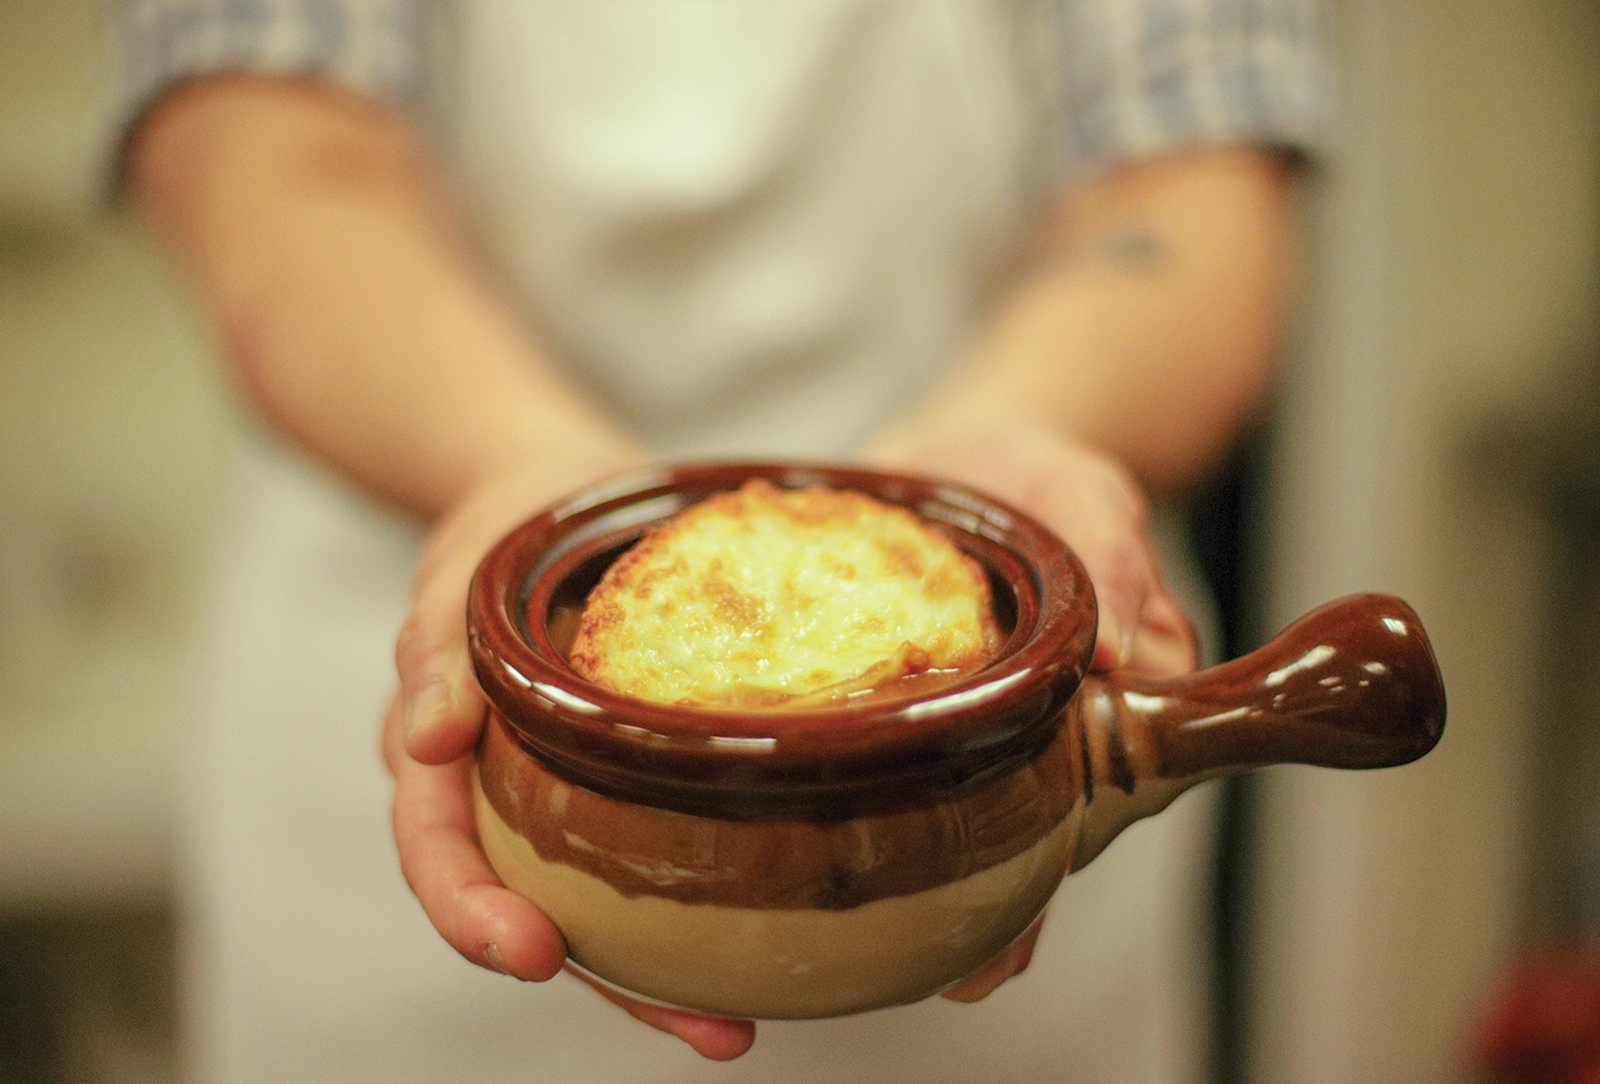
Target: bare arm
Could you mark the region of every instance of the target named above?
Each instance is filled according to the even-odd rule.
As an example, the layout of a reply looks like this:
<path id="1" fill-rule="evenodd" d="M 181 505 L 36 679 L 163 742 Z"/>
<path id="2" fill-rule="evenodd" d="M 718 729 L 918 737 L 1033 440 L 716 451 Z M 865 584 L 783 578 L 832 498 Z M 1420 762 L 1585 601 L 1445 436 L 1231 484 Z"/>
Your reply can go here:
<path id="1" fill-rule="evenodd" d="M 463 245 L 444 193 L 430 173 L 423 149 L 403 119 L 321 85 L 240 77 L 202 82 L 180 90 L 140 125 L 127 162 L 135 195 L 157 227 L 191 268 L 251 397 L 287 432 L 362 485 L 428 517 L 443 512 L 484 479 L 516 463 L 552 457 L 592 461 L 594 470 L 634 454 L 632 444 L 567 384 L 501 304 Z"/>
<path id="2" fill-rule="evenodd" d="M 949 378 L 868 449 L 870 458 L 968 481 L 1022 505 L 1055 527 L 1093 570 L 1102 613 L 1096 663 L 1172 672 L 1191 667 L 1195 648 L 1183 609 L 1164 590 L 1148 540 L 1145 493 L 1183 487 L 1213 468 L 1241 428 L 1258 410 L 1270 383 L 1291 255 L 1291 182 L 1289 167 L 1275 153 L 1249 148 L 1217 148 L 1127 166 L 1082 189 L 1063 191 L 1041 217 L 1017 276 Z"/>
<path id="3" fill-rule="evenodd" d="M 1163 490 L 1191 482 L 1215 463 L 1257 407 L 1270 379 L 1289 261 L 1290 187 L 1287 164 L 1268 151 L 1233 148 L 1194 152 L 1124 168 L 1083 189 L 1065 191 L 1043 212 L 1023 270 L 951 378 L 883 439 L 884 444 L 918 440 L 920 432 L 965 430 L 1003 419 L 1057 430 L 1121 459 L 1148 488 Z"/>

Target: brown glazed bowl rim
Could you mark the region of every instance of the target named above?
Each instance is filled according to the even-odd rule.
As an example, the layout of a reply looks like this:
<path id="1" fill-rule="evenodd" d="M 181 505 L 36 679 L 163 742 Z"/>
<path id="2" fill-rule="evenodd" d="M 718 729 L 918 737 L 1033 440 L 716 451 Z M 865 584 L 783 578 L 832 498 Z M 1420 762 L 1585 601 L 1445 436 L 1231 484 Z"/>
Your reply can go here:
<path id="1" fill-rule="evenodd" d="M 1092 586 L 1078 557 L 1045 525 L 1008 504 L 964 486 L 933 478 L 824 463 L 715 461 L 644 469 L 602 481 L 553 504 L 512 530 L 485 556 L 472 582 L 468 605 L 469 647 L 474 670 L 490 704 L 522 747 L 567 781 L 619 799 L 695 814 L 733 819 L 781 817 L 833 818 L 964 788 L 1021 765 L 1049 742 L 1087 669 L 1094 645 L 1096 608 Z M 853 489 L 910 509 L 939 526 L 985 566 L 996 589 L 997 607 L 1014 613 L 1013 628 L 995 661 L 964 679 L 925 696 L 867 704 L 787 710 L 744 710 L 655 704 L 617 693 L 578 676 L 552 642 L 543 619 L 563 585 L 592 562 L 606 561 L 652 524 L 719 491 L 734 489 L 754 477 L 788 488 L 816 485 Z"/>

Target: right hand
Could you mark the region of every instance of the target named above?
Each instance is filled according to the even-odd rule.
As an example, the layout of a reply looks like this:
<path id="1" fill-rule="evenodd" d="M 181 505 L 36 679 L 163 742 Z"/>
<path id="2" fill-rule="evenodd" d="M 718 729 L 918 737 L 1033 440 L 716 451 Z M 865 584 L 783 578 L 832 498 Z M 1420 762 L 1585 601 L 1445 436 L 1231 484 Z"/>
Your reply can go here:
<path id="1" fill-rule="evenodd" d="M 478 487 L 437 523 L 419 569 L 412 608 L 395 648 L 401 686 L 383 721 L 383 750 L 394 779 L 393 828 L 405 879 L 442 937 L 467 959 L 488 969 L 529 981 L 547 981 L 563 968 L 567 951 L 560 931 L 535 905 L 500 884 L 478 841 L 470 791 L 473 752 L 488 708 L 470 669 L 464 616 L 470 579 L 483 556 L 504 534 L 551 500 L 583 483 L 638 462 L 622 455 L 579 462 L 539 462 L 507 471 Z M 705 1057 L 723 1061 L 743 1054 L 754 1040 L 754 1024 L 665 1008 L 602 989 L 601 994 L 641 1021 L 681 1039 Z"/>

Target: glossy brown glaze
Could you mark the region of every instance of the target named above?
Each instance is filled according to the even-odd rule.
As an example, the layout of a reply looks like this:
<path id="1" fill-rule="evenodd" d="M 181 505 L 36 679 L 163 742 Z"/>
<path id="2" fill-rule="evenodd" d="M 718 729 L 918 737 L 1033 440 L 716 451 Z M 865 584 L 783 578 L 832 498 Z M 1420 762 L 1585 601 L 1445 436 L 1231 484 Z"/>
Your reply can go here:
<path id="1" fill-rule="evenodd" d="M 981 494 L 932 480 L 820 465 L 738 463 L 691 466 L 626 476 L 584 492 L 520 527 L 489 555 L 474 582 L 468 630 L 478 677 L 520 747 L 560 777 L 607 797 L 717 818 L 840 820 L 981 785 L 1020 768 L 1053 740 L 1067 702 L 1089 740 L 1083 756 L 1102 765 L 1086 779 L 1131 793 L 1138 778 L 1182 779 L 1284 761 L 1361 769 L 1402 764 L 1427 752 L 1442 734 L 1445 710 L 1443 683 L 1427 636 L 1411 607 L 1388 595 L 1360 595 L 1318 608 L 1251 655 L 1175 680 L 1153 681 L 1127 671 L 1095 676 L 1074 700 L 1093 645 L 1093 592 L 1075 556 L 1040 523 Z M 562 623 L 609 562 L 650 525 L 697 501 L 759 475 L 789 486 L 820 484 L 854 488 L 911 508 L 953 537 L 987 567 L 1010 635 L 995 663 L 931 696 L 792 711 L 741 711 L 652 704 L 610 692 L 579 677 L 564 663 Z"/>
<path id="2" fill-rule="evenodd" d="M 924 996 L 978 967 L 1028 926 L 1065 870 L 1082 867 L 1133 821 L 1156 812 L 1196 781 L 1278 761 L 1365 768 L 1402 764 L 1438 742 L 1444 722 L 1444 688 L 1427 638 L 1410 607 L 1387 596 L 1355 596 L 1307 615 L 1261 651 L 1179 680 L 1155 682 L 1122 672 L 1085 677 L 1097 622 L 1092 590 L 1077 558 L 1041 524 L 976 492 L 926 479 L 812 465 L 711 464 L 630 475 L 587 490 L 537 516 L 498 545 L 481 566 L 470 595 L 469 638 L 476 675 L 494 707 L 479 751 L 480 831 L 501 877 L 556 917 L 578 963 L 623 986 L 670 1002 L 731 1015 L 832 1016 Z M 562 627 L 606 566 L 653 522 L 753 476 L 784 486 L 846 486 L 910 508 L 945 531 L 987 569 L 1007 640 L 993 663 L 929 694 L 841 707 L 748 711 L 655 705 L 588 683 L 565 664 Z M 748 941 L 704 951 L 734 919 Z"/>
<path id="3" fill-rule="evenodd" d="M 639 473 L 585 492 L 525 523 L 488 556 L 474 581 L 469 610 L 469 639 L 478 680 L 523 747 L 558 775 L 597 793 L 683 812 L 725 819 L 842 819 L 971 786 L 1020 768 L 1050 742 L 1060 724 L 1060 711 L 1082 679 L 1093 645 L 1095 614 L 1092 590 L 1080 563 L 1048 530 L 1026 515 L 972 491 L 932 480 L 837 467 L 766 464 L 718 464 Z M 911 509 L 947 533 L 987 568 L 1008 636 L 996 663 L 925 698 L 784 711 L 747 711 L 654 704 L 621 695 L 582 679 L 565 663 L 550 622 L 645 528 L 690 504 L 759 475 L 786 486 L 818 484 L 855 489 Z"/>
<path id="4" fill-rule="evenodd" d="M 1431 645 L 1414 610 L 1393 596 L 1366 593 L 1329 603 L 1298 620 L 1261 649 L 1238 659 L 1178 679 L 1158 680 L 1123 671 L 1088 676 L 1068 709 L 1069 729 L 1084 736 L 1088 810 L 1073 861 L 1076 869 L 1090 861 L 1129 823 L 1158 812 L 1182 791 L 1205 779 L 1268 764 L 1295 763 L 1350 769 L 1393 767 L 1422 757 L 1441 739 L 1445 718 L 1445 693 Z"/>
<path id="5" fill-rule="evenodd" d="M 1446 714 L 1445 691 L 1432 647 L 1415 612 L 1405 602 L 1388 595 L 1364 594 L 1328 603 L 1297 620 L 1261 649 L 1199 673 L 1170 681 L 1145 680 L 1125 671 L 1104 677 L 1122 728 L 1143 727 L 1153 758 L 1146 771 L 1162 777 L 1177 778 L 1269 764 L 1294 763 L 1349 769 L 1388 767 L 1410 762 L 1430 751 L 1442 736 Z"/>
<path id="6" fill-rule="evenodd" d="M 480 750 L 480 784 L 495 812 L 545 860 L 571 866 L 600 879 L 625 896 L 651 895 L 686 903 L 710 903 L 741 908 L 843 910 L 876 899 L 907 895 L 962 879 L 1011 858 L 1032 846 L 1065 818 L 1082 789 L 1080 743 L 1063 732 L 1025 765 L 956 794 L 884 808 L 850 819 L 783 818 L 752 821 L 710 818 L 616 799 L 573 784 L 542 768 L 524 749 L 503 717 L 492 716 Z"/>

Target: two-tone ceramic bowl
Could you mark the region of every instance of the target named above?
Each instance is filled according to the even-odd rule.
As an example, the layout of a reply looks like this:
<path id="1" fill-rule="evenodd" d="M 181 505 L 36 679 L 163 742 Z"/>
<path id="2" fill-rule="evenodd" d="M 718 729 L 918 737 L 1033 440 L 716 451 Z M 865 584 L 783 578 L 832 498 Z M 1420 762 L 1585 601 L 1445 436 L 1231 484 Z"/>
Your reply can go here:
<path id="1" fill-rule="evenodd" d="M 1385 595 L 1356 596 L 1318 609 L 1252 655 L 1177 680 L 1151 681 L 1128 672 L 1088 675 L 1097 619 L 1093 590 L 1077 557 L 1041 523 L 978 492 L 935 480 L 817 464 L 713 463 L 645 471 L 600 483 L 550 507 L 511 533 L 485 558 L 470 592 L 469 630 L 474 666 L 492 709 L 479 752 L 476 804 L 482 845 L 503 882 L 539 905 L 564 933 L 572 961 L 600 979 L 640 996 L 709 1013 L 756 1018 L 830 1017 L 925 998 L 971 974 L 1027 929 L 1067 874 L 1092 859 L 1118 832 L 1202 779 L 1269 763 L 1296 762 L 1357 769 L 1406 763 L 1430 750 L 1443 731 L 1444 687 L 1425 633 L 1409 606 Z M 786 487 L 850 488 L 910 509 L 954 539 L 986 569 L 1006 642 L 992 663 L 950 685 L 917 694 L 795 710 L 698 708 L 642 702 L 584 680 L 567 665 L 564 651 L 585 598 L 606 567 L 654 522 L 756 476 Z"/>

